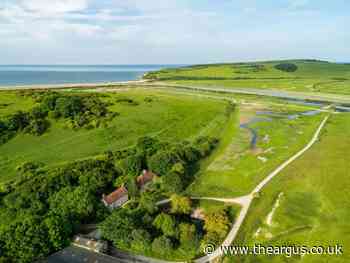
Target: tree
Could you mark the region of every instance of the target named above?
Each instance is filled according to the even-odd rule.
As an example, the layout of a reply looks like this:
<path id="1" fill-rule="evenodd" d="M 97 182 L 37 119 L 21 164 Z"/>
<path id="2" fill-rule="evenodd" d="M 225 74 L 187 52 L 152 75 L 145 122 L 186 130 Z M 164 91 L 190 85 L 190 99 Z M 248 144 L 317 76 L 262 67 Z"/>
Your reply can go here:
<path id="1" fill-rule="evenodd" d="M 125 184 L 126 187 L 130 196 L 131 197 L 135 198 L 139 196 L 139 191 L 138 186 L 135 179 L 136 178 L 130 177 L 129 176 Z"/>
<path id="2" fill-rule="evenodd" d="M 134 250 L 139 252 L 143 252 L 148 250 L 151 243 L 151 236 L 146 230 L 142 229 L 135 229 L 137 230 L 133 230 L 131 234 L 132 238 L 131 246 L 133 249 Z"/>
<path id="3" fill-rule="evenodd" d="M 40 217 L 36 216 L 31 216 L 27 215 L 11 223 L 6 229 L 2 229 L 0 235 L 5 242 L 4 246 L 6 254 L 9 258 L 16 259 L 16 262 L 21 262 L 26 263 L 32 262 L 41 257 L 45 256 L 49 253 L 50 249 L 50 244 L 47 240 L 47 232 L 45 227 L 43 227 L 42 221 Z"/>
<path id="4" fill-rule="evenodd" d="M 8 118 L 7 122 L 7 126 L 8 130 L 13 131 L 23 130 L 28 124 L 29 126 L 29 116 L 28 114 L 21 111 L 18 111 L 10 117 Z"/>
<path id="5" fill-rule="evenodd" d="M 182 223 L 179 226 L 180 246 L 189 250 L 190 250 L 196 247 L 195 244 L 198 242 L 199 238 L 196 230 L 196 226 L 194 224 Z"/>
<path id="6" fill-rule="evenodd" d="M 16 167 L 16 171 L 21 173 L 22 174 L 28 173 L 32 173 L 34 172 L 42 166 L 42 164 L 41 163 L 33 162 L 25 162 L 20 165 Z"/>
<path id="7" fill-rule="evenodd" d="M 162 231 L 164 235 L 169 236 L 173 236 L 173 237 L 177 235 L 176 226 L 176 222 L 174 217 L 170 215 L 163 213 L 161 213 L 154 219 L 153 224 L 157 229 Z"/>
<path id="8" fill-rule="evenodd" d="M 157 199 L 157 194 L 153 192 L 145 191 L 147 192 L 142 193 L 139 203 L 139 207 L 146 210 L 148 213 L 153 214 L 158 211 L 158 208 L 156 204 L 158 197 Z"/>
<path id="9" fill-rule="evenodd" d="M 181 161 L 179 157 L 175 152 L 167 150 L 160 150 L 154 155 L 149 159 L 148 164 L 149 167 L 152 171 L 161 176 L 166 174 L 170 171 L 174 164 L 175 164 Z"/>
<path id="10" fill-rule="evenodd" d="M 63 216 L 67 216 L 75 221 L 79 222 L 87 219 L 93 214 L 94 210 L 95 200 L 93 196 L 86 188 L 80 186 L 75 188 L 70 187 L 66 187 L 62 189 L 58 192 L 49 198 L 50 208 L 52 210 L 57 214 Z"/>
<path id="11" fill-rule="evenodd" d="M 49 111 L 53 111 L 55 109 L 56 105 L 56 101 L 59 97 L 59 95 L 58 94 L 52 93 L 54 94 L 46 95 L 42 101 L 41 106 L 42 104 L 43 108 L 48 110 Z"/>
<path id="12" fill-rule="evenodd" d="M 47 117 L 48 112 L 44 107 L 40 106 L 38 106 L 34 107 L 31 111 L 30 116 L 32 119 L 42 119 L 46 117 Z"/>
<path id="13" fill-rule="evenodd" d="M 190 198 L 183 196 L 181 196 L 174 194 L 171 197 L 171 212 L 177 214 L 190 214 L 192 210 Z"/>
<path id="14" fill-rule="evenodd" d="M 46 227 L 48 231 L 48 237 L 54 250 L 58 250 L 63 248 L 67 246 L 70 242 L 70 237 L 73 231 L 73 227 L 69 221 L 66 217 L 59 216 L 52 213 L 51 212 L 44 220 L 44 224 Z"/>
<path id="15" fill-rule="evenodd" d="M 182 191 L 184 187 L 182 180 L 178 174 L 176 173 L 170 172 L 161 178 L 162 182 L 162 188 L 166 191 L 170 193 L 178 193 Z"/>
<path id="16" fill-rule="evenodd" d="M 28 133 L 39 136 L 43 134 L 47 130 L 50 125 L 50 123 L 45 119 L 33 119 L 30 123 L 25 129 L 25 132 Z"/>
<path id="17" fill-rule="evenodd" d="M 216 233 L 219 238 L 224 238 L 226 235 L 229 229 L 229 225 L 230 225 L 229 219 L 224 210 L 213 212 L 206 214 L 205 216 L 205 220 L 204 229 L 210 234 L 214 233 L 215 235 Z"/>
<path id="18" fill-rule="evenodd" d="M 130 244 L 132 241 L 132 236 L 130 235 L 135 228 L 136 227 L 135 223 L 130 215 L 129 211 L 125 209 L 121 209 L 117 210 L 114 210 L 112 214 L 103 222 L 99 225 L 99 229 L 100 229 L 103 237 L 113 242 L 114 245 L 120 248 L 129 248 Z"/>
<path id="19" fill-rule="evenodd" d="M 156 238 L 152 243 L 152 251 L 157 254 L 159 254 L 163 256 L 170 254 L 174 246 L 171 240 L 167 237 L 163 235 L 163 236 Z"/>
<path id="20" fill-rule="evenodd" d="M 82 106 L 83 106 L 81 97 L 76 96 L 71 96 L 67 97 L 61 97 L 56 100 L 55 110 L 58 114 L 59 115 L 65 118 L 72 117 L 73 117 L 82 111 Z"/>
<path id="21" fill-rule="evenodd" d="M 275 65 L 275 68 L 281 71 L 290 72 L 294 72 L 298 70 L 298 66 L 292 63 L 283 63 Z"/>
<path id="22" fill-rule="evenodd" d="M 137 141 L 136 147 L 139 152 L 144 153 L 147 155 L 153 155 L 158 150 L 159 142 L 157 139 L 147 136 L 143 137 L 140 137 Z"/>
<path id="23" fill-rule="evenodd" d="M 121 162 L 121 167 L 123 170 L 125 175 L 126 174 L 134 176 L 139 174 L 142 169 L 143 160 L 144 158 L 142 154 L 135 154 L 127 157 Z"/>

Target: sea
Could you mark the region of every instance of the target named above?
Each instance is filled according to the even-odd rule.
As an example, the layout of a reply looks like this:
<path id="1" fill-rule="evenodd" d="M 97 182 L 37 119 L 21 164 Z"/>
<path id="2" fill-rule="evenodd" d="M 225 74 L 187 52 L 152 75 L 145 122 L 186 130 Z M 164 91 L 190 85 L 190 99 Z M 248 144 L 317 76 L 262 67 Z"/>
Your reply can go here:
<path id="1" fill-rule="evenodd" d="M 137 80 L 141 78 L 147 72 L 154 71 L 166 68 L 172 68 L 181 66 L 183 65 L 0 65 L 0 87 L 18 86 L 27 85 L 45 85 L 66 84 L 89 83 L 119 82 Z"/>

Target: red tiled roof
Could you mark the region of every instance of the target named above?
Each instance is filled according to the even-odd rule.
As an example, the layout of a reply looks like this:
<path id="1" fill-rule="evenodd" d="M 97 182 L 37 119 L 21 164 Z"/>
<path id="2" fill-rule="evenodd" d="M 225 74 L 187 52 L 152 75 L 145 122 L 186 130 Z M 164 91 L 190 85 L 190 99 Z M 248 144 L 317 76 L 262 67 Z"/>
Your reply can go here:
<path id="1" fill-rule="evenodd" d="M 148 183 L 148 182 L 152 181 L 154 176 L 155 176 L 152 172 L 148 171 L 144 171 L 143 174 L 137 177 L 137 183 L 139 187 L 141 187 Z"/>
<path id="2" fill-rule="evenodd" d="M 127 189 L 123 186 L 121 187 L 120 187 L 115 191 L 106 196 L 103 197 L 104 201 L 109 205 L 115 202 L 124 196 L 128 194 L 128 193 Z"/>

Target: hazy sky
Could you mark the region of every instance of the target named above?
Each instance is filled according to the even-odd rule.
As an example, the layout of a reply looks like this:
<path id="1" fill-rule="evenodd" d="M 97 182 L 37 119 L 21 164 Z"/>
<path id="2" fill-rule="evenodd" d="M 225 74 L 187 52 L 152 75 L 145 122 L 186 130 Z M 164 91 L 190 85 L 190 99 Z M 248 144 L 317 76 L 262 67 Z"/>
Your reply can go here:
<path id="1" fill-rule="evenodd" d="M 350 0 L 190 0 L 0 0 L 0 64 L 133 64 L 137 63 L 156 64 L 168 63 L 185 64 L 287 58 L 316 58 L 343 61 L 350 61 Z"/>

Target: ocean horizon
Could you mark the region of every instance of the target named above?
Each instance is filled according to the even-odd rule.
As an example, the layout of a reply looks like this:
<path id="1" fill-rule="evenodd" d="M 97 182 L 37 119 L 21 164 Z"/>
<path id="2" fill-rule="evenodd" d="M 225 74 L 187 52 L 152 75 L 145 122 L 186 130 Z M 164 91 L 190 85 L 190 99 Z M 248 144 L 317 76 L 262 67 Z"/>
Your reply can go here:
<path id="1" fill-rule="evenodd" d="M 0 87 L 6 87 L 28 85 L 50 85 L 88 83 L 95 83 L 114 82 L 129 81 L 141 79 L 143 75 L 147 72 L 158 70 L 165 68 L 172 68 L 184 65 L 164 64 L 159 64 L 143 65 L 139 65 L 0 65 Z"/>

